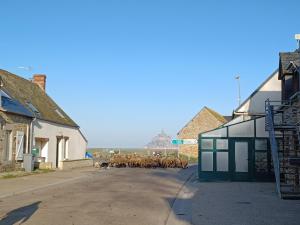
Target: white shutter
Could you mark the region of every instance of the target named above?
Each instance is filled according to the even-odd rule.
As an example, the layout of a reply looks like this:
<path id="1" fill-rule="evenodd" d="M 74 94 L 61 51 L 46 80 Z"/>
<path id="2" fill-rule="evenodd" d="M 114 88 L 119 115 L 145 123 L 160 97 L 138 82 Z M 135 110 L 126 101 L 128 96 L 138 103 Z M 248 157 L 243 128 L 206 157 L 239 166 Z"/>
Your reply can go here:
<path id="1" fill-rule="evenodd" d="M 23 160 L 24 143 L 24 132 L 20 131 L 17 131 L 16 138 L 16 160 Z"/>

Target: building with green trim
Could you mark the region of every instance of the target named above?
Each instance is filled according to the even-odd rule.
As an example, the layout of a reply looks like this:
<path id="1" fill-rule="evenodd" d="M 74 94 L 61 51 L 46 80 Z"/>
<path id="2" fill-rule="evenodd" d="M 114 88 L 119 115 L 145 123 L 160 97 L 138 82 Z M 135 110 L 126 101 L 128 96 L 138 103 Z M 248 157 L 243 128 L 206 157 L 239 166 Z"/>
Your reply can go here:
<path id="1" fill-rule="evenodd" d="M 273 170 L 269 140 L 269 135 L 265 128 L 265 101 L 269 99 L 276 101 L 281 99 L 281 83 L 278 79 L 278 71 L 276 70 L 234 111 L 233 120 L 216 129 L 199 134 L 199 179 L 209 181 L 218 180 L 244 181 L 267 180 L 273 180 Z"/>

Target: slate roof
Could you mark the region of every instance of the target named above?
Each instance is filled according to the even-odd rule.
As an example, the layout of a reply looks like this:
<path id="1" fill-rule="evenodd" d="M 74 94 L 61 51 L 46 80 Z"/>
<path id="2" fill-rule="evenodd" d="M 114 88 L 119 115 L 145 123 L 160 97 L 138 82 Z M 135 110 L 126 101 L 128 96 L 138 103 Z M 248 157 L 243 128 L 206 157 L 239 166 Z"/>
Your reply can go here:
<path id="1" fill-rule="evenodd" d="M 298 50 L 294 52 L 279 53 L 280 58 L 279 65 L 279 79 L 281 80 L 283 76 L 287 74 L 291 74 L 293 72 L 289 69 L 291 69 L 291 65 L 292 65 L 298 69 L 300 68 L 300 51 Z"/>
<path id="2" fill-rule="evenodd" d="M 0 70 L 0 78 L 2 79 L 3 85 L 2 90 L 9 95 L 14 103 L 16 103 L 14 107 L 18 108 L 18 111 L 28 112 L 35 117 L 39 119 L 48 121 L 63 125 L 74 127 L 79 127 L 50 97 L 36 84 L 30 81 L 16 75 L 8 72 L 4 70 Z M 4 103 L 8 107 L 10 107 L 9 104 Z M 7 99 L 4 99 L 5 102 Z M 57 109 L 59 112 L 58 114 Z"/>
<path id="3" fill-rule="evenodd" d="M 231 121 L 233 117 L 232 118 L 232 114 L 231 116 L 223 116 L 226 121 L 229 122 Z"/>

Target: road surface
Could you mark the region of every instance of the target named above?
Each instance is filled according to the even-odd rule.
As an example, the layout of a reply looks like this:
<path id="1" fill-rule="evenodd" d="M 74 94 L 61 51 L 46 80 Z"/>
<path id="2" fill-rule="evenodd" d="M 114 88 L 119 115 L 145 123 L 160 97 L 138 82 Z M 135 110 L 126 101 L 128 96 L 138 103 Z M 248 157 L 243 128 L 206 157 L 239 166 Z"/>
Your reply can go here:
<path id="1" fill-rule="evenodd" d="M 137 169 L 130 168 L 122 169 L 98 170 L 86 172 L 87 176 L 73 181 L 50 186 L 34 190 L 14 196 L 0 199 L 0 225 L 6 224 L 51 225 L 88 225 L 92 224 L 107 225 L 111 224 L 116 225 L 166 225 L 170 219 L 174 220 L 174 212 L 172 212 L 172 207 L 184 184 L 196 170 L 196 166 L 185 170 L 175 169 Z"/>

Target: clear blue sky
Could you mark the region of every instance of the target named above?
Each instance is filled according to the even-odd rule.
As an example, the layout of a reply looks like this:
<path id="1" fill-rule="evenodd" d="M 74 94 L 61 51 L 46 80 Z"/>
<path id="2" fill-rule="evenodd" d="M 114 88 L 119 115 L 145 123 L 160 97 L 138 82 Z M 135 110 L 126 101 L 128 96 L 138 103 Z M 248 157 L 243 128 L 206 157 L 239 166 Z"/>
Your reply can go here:
<path id="1" fill-rule="evenodd" d="M 300 33 L 299 0 L 266 1 L 196 0 L 109 0 L 105 1 L 87 0 L 53 0 L 49 1 L 27 0 L 0 0 L 0 68 L 10 71 L 26 78 L 31 77 L 33 73 L 44 73 L 48 76 L 47 91 L 80 126 L 89 140 L 89 146 L 110 147 L 128 147 L 143 146 L 163 128 L 168 133 L 173 136 L 204 106 L 208 106 L 223 114 L 230 115 L 237 103 L 237 86 L 234 77 L 237 73 L 241 76 L 242 98 L 246 98 L 278 65 L 278 52 L 283 51 L 293 51 L 296 47 L 294 33 Z M 33 71 L 18 69 L 19 66 L 33 66 Z"/>

